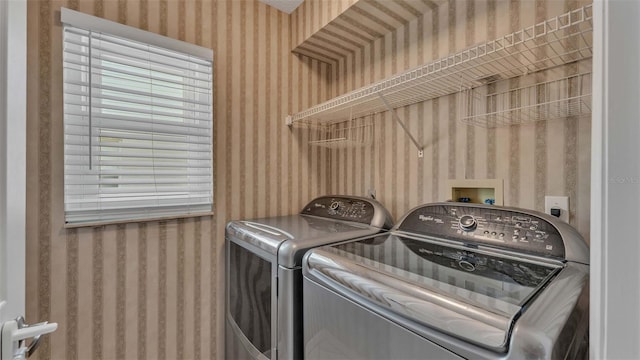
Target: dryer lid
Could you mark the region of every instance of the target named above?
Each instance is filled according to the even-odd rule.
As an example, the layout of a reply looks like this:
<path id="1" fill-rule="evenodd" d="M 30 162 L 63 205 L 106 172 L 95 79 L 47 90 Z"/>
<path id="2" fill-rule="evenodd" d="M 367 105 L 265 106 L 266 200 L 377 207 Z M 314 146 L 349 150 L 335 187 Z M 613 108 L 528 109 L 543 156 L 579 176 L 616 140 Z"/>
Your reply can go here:
<path id="1" fill-rule="evenodd" d="M 356 239 L 376 234 L 382 229 L 372 226 L 359 223 L 327 219 L 313 216 L 299 215 L 286 216 L 258 219 L 247 221 L 232 221 L 227 226 L 227 236 L 237 242 L 243 242 L 251 246 L 259 248 L 277 257 L 278 265 L 289 268 L 300 267 L 305 252 L 312 248 L 352 239 Z"/>

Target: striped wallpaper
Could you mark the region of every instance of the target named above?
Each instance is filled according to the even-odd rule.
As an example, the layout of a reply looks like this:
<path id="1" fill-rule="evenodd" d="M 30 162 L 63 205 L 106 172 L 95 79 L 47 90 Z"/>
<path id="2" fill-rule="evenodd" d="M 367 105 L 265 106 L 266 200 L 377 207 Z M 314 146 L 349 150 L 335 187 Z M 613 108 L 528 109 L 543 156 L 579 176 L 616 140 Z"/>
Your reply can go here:
<path id="1" fill-rule="evenodd" d="M 308 132 L 283 126 L 285 116 L 343 93 L 472 44 L 508 32 L 582 4 L 573 0 L 545 1 L 477 1 L 453 0 L 340 60 L 335 66 L 290 53 L 293 48 L 337 16 L 356 0 L 308 0 L 289 16 L 254 0 L 29 0 L 28 7 L 27 238 L 27 321 L 58 321 L 59 329 L 43 342 L 36 359 L 222 359 L 223 313 L 224 226 L 228 220 L 296 213 L 311 197 L 332 192 L 361 195 L 371 188 L 396 217 L 418 203 L 442 199 L 447 178 L 502 178 L 505 182 L 505 201 L 509 205 L 540 209 L 543 193 L 571 196 L 571 221 L 585 236 L 588 232 L 590 127 L 587 119 L 573 119 L 491 130 L 467 127 L 456 122 L 456 95 L 406 107 L 399 113 L 426 146 L 424 159 L 417 158 L 414 147 L 387 113 L 375 120 L 376 140 L 372 147 L 330 151 L 307 146 Z M 215 215 L 208 217 L 74 229 L 63 228 L 62 47 L 59 7 L 70 8 L 214 49 L 214 117 Z M 499 86 L 518 86 L 518 79 Z M 574 72 L 579 70 L 571 66 L 560 71 Z"/>
<path id="2" fill-rule="evenodd" d="M 304 133 L 294 137 L 284 123 L 285 115 L 329 98 L 331 74 L 329 66 L 308 58 L 300 59 L 290 54 L 292 39 L 290 16 L 254 0 L 29 0 L 28 5 L 28 85 L 27 304 L 28 322 L 47 320 L 59 323 L 59 329 L 45 340 L 36 354 L 39 359 L 212 359 L 221 358 L 223 339 L 223 262 L 224 226 L 228 220 L 297 212 L 312 197 L 328 192 L 327 151 L 307 148 Z M 215 216 L 73 229 L 63 228 L 62 28 L 58 19 L 61 5 L 70 8 L 214 49 Z"/>
<path id="3" fill-rule="evenodd" d="M 456 94 L 398 109 L 398 114 L 425 149 L 424 158 L 418 158 L 416 148 L 388 112 L 376 115 L 375 126 L 376 140 L 372 146 L 332 151 L 330 158 L 330 192 L 363 195 L 370 189 L 375 189 L 379 200 L 387 206 L 396 219 L 417 204 L 450 199 L 447 187 L 447 179 L 474 179 L 496 178 L 504 180 L 504 205 L 544 211 L 544 195 L 566 195 L 570 197 L 570 221 L 588 241 L 590 210 L 590 117 L 543 121 L 534 124 L 488 129 L 464 125 L 458 121 L 458 98 Z M 481 1 L 451 0 L 402 27 L 339 61 L 335 71 L 336 78 L 332 85 L 334 94 L 342 94 L 480 42 L 490 40 L 587 4 L 582 0 L 524 1 L 485 0 Z M 501 82 L 490 86 L 499 91 L 591 70 L 590 60 L 530 76 Z"/>
<path id="4" fill-rule="evenodd" d="M 398 27 L 402 26 L 425 13 L 434 9 L 448 0 L 360 0 L 351 5 L 321 28 L 317 28 L 316 24 L 323 23 L 324 17 L 320 19 L 311 12 L 312 26 L 312 30 L 318 30 L 309 35 L 305 34 L 301 42 L 297 44 L 292 51 L 297 54 L 308 56 L 333 65 L 342 58 L 353 54 L 354 50 L 359 49 Z M 332 3 L 328 1 L 316 1 L 306 1 L 307 6 L 322 14 Z M 300 17 L 304 21 L 307 17 Z"/>

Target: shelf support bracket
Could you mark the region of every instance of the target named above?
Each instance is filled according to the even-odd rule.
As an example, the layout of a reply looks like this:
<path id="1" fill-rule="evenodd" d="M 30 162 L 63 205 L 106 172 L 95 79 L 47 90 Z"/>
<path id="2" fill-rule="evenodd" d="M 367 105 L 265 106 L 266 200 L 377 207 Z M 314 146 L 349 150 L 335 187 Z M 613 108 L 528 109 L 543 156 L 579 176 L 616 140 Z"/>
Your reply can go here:
<path id="1" fill-rule="evenodd" d="M 379 92 L 375 93 L 380 97 L 386 108 L 392 115 L 394 119 L 402 128 L 418 150 L 418 157 L 421 158 L 424 156 L 424 146 L 418 143 L 418 142 L 412 135 L 409 130 L 406 126 L 401 120 L 394 109 L 390 105 L 383 95 Z"/>

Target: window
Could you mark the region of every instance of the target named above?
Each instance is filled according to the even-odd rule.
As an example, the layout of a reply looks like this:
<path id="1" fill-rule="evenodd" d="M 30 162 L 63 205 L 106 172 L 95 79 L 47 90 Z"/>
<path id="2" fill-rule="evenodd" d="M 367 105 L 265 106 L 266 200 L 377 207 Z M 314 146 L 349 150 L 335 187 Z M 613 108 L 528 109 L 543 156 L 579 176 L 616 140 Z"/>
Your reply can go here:
<path id="1" fill-rule="evenodd" d="M 87 223 L 180 216 L 211 212 L 213 193 L 212 166 L 212 54 L 209 50 L 63 8 L 64 120 L 64 202 L 66 223 Z"/>

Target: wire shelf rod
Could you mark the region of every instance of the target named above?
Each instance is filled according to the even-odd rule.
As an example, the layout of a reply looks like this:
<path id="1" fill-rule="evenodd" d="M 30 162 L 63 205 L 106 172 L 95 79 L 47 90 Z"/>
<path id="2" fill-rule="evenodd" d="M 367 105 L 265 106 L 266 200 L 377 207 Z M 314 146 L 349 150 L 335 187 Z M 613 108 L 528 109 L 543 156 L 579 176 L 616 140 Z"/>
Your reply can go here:
<path id="1" fill-rule="evenodd" d="M 424 147 L 418 143 L 418 141 L 414 138 L 409 130 L 406 126 L 401 120 L 394 109 L 390 107 L 390 105 L 382 94 L 378 92 L 378 95 L 387 108 L 391 113 L 394 119 L 402 128 L 413 143 L 417 147 L 418 151 L 419 157 L 423 156 Z"/>

